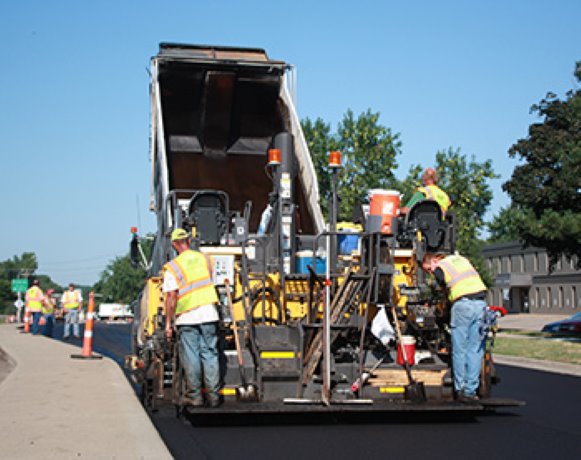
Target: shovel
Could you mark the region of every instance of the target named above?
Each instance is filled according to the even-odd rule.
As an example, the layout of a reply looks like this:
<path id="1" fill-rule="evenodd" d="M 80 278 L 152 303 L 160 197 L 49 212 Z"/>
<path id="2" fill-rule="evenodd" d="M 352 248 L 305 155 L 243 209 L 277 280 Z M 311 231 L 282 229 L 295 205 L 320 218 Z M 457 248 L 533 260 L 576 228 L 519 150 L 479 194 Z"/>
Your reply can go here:
<path id="1" fill-rule="evenodd" d="M 244 369 L 244 361 L 239 337 L 238 328 L 234 315 L 234 309 L 230 289 L 230 284 L 229 280 L 224 280 L 225 287 L 227 296 L 227 300 L 232 321 L 232 327 L 234 334 L 236 353 L 237 351 L 238 364 L 241 380 L 241 384 L 237 389 L 238 396 L 243 400 L 254 399 L 256 395 L 255 389 L 253 385 L 247 384 Z"/>
<path id="2" fill-rule="evenodd" d="M 423 382 L 416 382 L 413 378 L 407 355 L 407 351 L 402 342 L 402 336 L 395 306 L 392 310 L 395 324 L 398 343 L 401 349 L 405 368 L 409 383 L 405 388 L 405 397 L 415 403 L 427 402 L 427 398 L 425 388 Z"/>

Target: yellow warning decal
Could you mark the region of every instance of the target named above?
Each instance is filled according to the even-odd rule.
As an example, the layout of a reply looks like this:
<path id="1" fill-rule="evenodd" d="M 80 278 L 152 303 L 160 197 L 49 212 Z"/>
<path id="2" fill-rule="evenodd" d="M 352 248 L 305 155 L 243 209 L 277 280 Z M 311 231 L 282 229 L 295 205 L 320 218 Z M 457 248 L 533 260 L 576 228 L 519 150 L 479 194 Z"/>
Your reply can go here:
<path id="1" fill-rule="evenodd" d="M 380 393 L 399 394 L 401 394 L 405 392 L 405 388 L 403 387 L 380 387 Z"/>
<path id="2" fill-rule="evenodd" d="M 218 392 L 221 394 L 225 396 L 229 396 L 236 395 L 236 389 L 234 388 L 223 388 Z"/>
<path id="3" fill-rule="evenodd" d="M 295 357 L 295 352 L 291 351 L 265 351 L 261 352 L 261 358 L 266 359 L 294 359 Z"/>

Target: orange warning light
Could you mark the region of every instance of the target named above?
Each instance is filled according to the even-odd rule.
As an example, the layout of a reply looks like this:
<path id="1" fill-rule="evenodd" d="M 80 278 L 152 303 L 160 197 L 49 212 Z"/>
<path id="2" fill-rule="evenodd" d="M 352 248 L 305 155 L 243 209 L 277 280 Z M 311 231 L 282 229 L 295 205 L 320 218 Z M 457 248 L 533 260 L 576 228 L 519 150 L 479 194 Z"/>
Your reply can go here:
<path id="1" fill-rule="evenodd" d="M 133 234 L 137 234 L 138 230 L 138 228 L 136 227 L 131 227 L 131 233 Z"/>
<path id="2" fill-rule="evenodd" d="M 329 167 L 332 168 L 340 168 L 342 167 L 341 160 L 341 152 L 339 151 L 332 151 L 330 152 L 329 153 Z"/>
<path id="3" fill-rule="evenodd" d="M 269 149 L 268 152 L 268 165 L 271 166 L 277 166 L 281 164 L 281 151 L 278 149 Z"/>

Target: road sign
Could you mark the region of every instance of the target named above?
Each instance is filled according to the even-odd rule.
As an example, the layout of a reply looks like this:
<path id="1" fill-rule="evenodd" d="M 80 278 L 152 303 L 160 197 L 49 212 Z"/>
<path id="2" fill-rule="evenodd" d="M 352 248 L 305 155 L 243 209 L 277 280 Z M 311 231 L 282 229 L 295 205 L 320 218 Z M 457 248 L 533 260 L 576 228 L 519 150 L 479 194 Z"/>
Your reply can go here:
<path id="1" fill-rule="evenodd" d="M 19 299 L 14 302 L 14 306 L 18 309 L 22 308 L 24 306 L 24 302 L 20 299 Z"/>
<path id="2" fill-rule="evenodd" d="M 11 286 L 11 287 L 12 292 L 19 293 L 17 292 L 23 293 L 27 291 L 28 287 L 28 279 L 24 278 L 19 278 L 21 279 L 12 279 Z"/>

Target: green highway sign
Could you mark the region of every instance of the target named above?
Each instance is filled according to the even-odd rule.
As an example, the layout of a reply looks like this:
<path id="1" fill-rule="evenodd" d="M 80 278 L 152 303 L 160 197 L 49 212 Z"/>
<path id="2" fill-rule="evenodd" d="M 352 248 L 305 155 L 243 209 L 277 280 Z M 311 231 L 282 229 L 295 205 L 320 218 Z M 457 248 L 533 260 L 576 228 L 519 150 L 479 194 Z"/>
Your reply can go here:
<path id="1" fill-rule="evenodd" d="M 27 291 L 28 287 L 28 279 L 24 278 L 20 278 L 22 279 L 12 279 L 11 284 L 11 288 L 12 292 L 16 293 L 21 292 L 19 293 L 24 293 Z"/>

